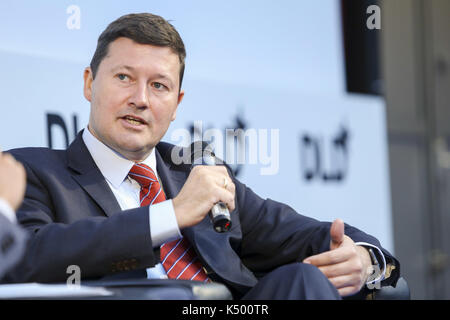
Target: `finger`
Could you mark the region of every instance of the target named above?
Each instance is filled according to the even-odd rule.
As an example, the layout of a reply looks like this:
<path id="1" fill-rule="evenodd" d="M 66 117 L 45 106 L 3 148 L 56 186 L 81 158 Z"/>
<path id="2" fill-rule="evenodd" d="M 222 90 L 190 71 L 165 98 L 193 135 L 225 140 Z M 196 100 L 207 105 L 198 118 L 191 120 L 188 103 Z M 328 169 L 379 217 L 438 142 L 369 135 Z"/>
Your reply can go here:
<path id="1" fill-rule="evenodd" d="M 226 180 L 227 187 L 227 189 L 229 185 L 231 188 L 232 180 L 227 170 L 224 166 L 211 166 L 199 165 L 194 167 L 191 171 L 192 174 L 196 174 L 204 176 L 208 176 L 210 178 L 214 179 L 217 185 L 221 187 L 225 187 L 224 183 Z"/>
<path id="2" fill-rule="evenodd" d="M 355 293 L 362 289 L 363 284 L 364 286 L 364 282 L 358 275 L 354 274 L 350 274 L 352 275 L 347 275 L 329 278 L 328 279 L 338 290 L 341 295 L 343 296 Z"/>
<path id="3" fill-rule="evenodd" d="M 228 173 L 227 169 L 223 166 L 213 166 L 201 165 L 197 165 L 192 168 L 191 172 L 193 171 L 197 171 L 206 172 L 213 175 L 218 174 L 228 175 Z"/>
<path id="4" fill-rule="evenodd" d="M 224 174 L 228 176 L 228 171 L 226 167 L 222 165 L 215 165 L 211 166 L 205 165 L 199 165 L 195 167 L 204 167 L 208 169 L 208 170 L 212 170 L 212 171 Z"/>
<path id="5" fill-rule="evenodd" d="M 344 238 L 344 222 L 340 219 L 336 219 L 332 224 L 330 230 L 331 241 L 330 242 L 330 250 L 336 249 L 342 242 Z"/>
<path id="6" fill-rule="evenodd" d="M 228 184 L 227 189 L 233 182 L 233 181 L 231 177 L 229 172 L 225 166 L 221 165 L 220 165 L 215 166 L 215 167 L 218 173 L 224 176 L 227 180 Z M 223 184 L 223 181 L 222 182 Z"/>
<path id="7" fill-rule="evenodd" d="M 353 271 L 351 265 L 348 261 L 348 260 L 341 263 L 329 265 L 321 266 L 318 267 L 321 272 L 328 278 L 330 278 L 342 276 L 351 274 Z"/>
<path id="8" fill-rule="evenodd" d="M 360 283 L 357 280 L 353 275 L 342 275 L 344 276 L 332 277 L 327 279 L 338 289 L 345 288 L 345 287 L 354 286 Z"/>
<path id="9" fill-rule="evenodd" d="M 226 189 L 225 189 L 221 186 L 217 188 L 217 192 L 218 198 L 216 202 L 216 203 L 220 201 L 226 204 L 230 212 L 235 210 L 235 197 L 234 193 Z"/>
<path id="10" fill-rule="evenodd" d="M 346 261 L 349 257 L 349 254 L 345 248 L 339 248 L 339 249 L 327 251 L 323 253 L 306 258 L 303 262 L 306 263 L 312 264 L 318 267 L 320 266 L 324 266 L 336 264 Z"/>
<path id="11" fill-rule="evenodd" d="M 362 285 L 358 283 L 354 284 L 350 283 L 349 285 L 343 285 L 339 287 L 337 287 L 334 282 L 330 280 L 335 287 L 336 287 L 340 295 L 344 297 L 347 296 L 354 294 L 360 291 L 362 287 Z"/>
<path id="12" fill-rule="evenodd" d="M 235 185 L 231 179 L 228 176 L 222 175 L 217 178 L 217 186 L 218 186 L 228 191 L 233 194 L 233 197 L 235 194 Z"/>
<path id="13" fill-rule="evenodd" d="M 352 295 L 360 291 L 362 289 L 355 286 L 348 286 L 350 287 L 346 287 L 339 289 L 338 288 L 338 293 L 343 297 L 347 296 Z"/>

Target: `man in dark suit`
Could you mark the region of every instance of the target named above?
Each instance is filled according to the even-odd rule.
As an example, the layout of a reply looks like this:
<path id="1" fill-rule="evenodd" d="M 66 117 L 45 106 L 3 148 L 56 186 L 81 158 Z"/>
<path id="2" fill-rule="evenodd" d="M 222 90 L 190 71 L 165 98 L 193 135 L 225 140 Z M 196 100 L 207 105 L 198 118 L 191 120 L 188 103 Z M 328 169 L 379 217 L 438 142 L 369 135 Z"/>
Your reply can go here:
<path id="1" fill-rule="evenodd" d="M 159 142 L 176 116 L 177 108 L 184 95 L 181 85 L 184 71 L 185 48 L 178 32 L 163 18 L 149 14 L 134 14 L 121 17 L 109 25 L 99 38 L 97 48 L 90 65 L 84 72 L 84 95 L 91 104 L 89 124 L 66 150 L 55 151 L 44 148 L 29 148 L 12 150 L 13 155 L 24 164 L 29 177 L 25 200 L 18 212 L 18 219 L 31 235 L 27 252 L 19 267 L 8 275 L 7 281 L 35 281 L 42 282 L 65 281 L 67 267 L 74 264 L 80 267 L 83 279 L 97 279 L 117 273 L 152 278 L 166 277 L 199 281 L 218 281 L 228 286 L 236 298 L 259 299 L 335 299 L 356 293 L 365 287 L 373 263 L 370 254 L 381 263 L 383 273 L 376 279 L 384 285 L 395 284 L 399 276 L 399 263 L 374 238 L 338 220 L 332 224 L 320 222 L 297 213 L 288 206 L 269 199 L 263 200 L 235 178 L 226 166 L 197 166 L 192 169 L 186 164 L 175 164 L 172 157 L 174 145 Z M 232 227 L 228 233 L 216 233 L 207 214 L 218 201 L 225 203 L 230 211 Z"/>

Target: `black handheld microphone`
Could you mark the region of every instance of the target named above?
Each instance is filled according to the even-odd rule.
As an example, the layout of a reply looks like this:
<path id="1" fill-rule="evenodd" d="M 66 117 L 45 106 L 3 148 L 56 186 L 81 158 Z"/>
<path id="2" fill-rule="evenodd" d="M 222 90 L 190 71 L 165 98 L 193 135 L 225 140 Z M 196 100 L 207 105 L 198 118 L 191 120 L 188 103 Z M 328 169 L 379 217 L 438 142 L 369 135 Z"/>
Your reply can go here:
<path id="1" fill-rule="evenodd" d="M 191 169 L 197 165 L 204 165 L 213 166 L 217 164 L 216 158 L 214 153 L 210 145 L 205 142 L 201 141 L 191 143 Z M 214 205 L 209 213 L 209 216 L 212 221 L 213 225 L 215 231 L 220 233 L 229 231 L 231 227 L 231 223 L 230 214 L 228 208 L 225 203 L 220 201 Z"/>

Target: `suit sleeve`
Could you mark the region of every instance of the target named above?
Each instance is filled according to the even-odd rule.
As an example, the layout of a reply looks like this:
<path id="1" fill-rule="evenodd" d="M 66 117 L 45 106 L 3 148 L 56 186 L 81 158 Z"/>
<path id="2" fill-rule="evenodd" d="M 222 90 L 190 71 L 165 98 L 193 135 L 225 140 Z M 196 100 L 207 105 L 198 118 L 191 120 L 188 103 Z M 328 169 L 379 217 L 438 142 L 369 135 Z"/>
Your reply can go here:
<path id="1" fill-rule="evenodd" d="M 110 217 L 102 216 L 87 217 L 71 223 L 61 223 L 54 207 L 54 202 L 45 185 L 41 180 L 26 163 L 22 162 L 26 168 L 27 176 L 27 188 L 24 201 L 17 213 L 18 220 L 27 231 L 29 236 L 26 251 L 23 258 L 17 267 L 6 275 L 2 282 L 64 282 L 68 279 L 67 268 L 71 265 L 76 265 L 80 267 L 82 279 L 92 279 L 116 272 L 143 268 L 155 265 L 159 259 L 152 248 L 149 221 L 148 206 L 120 212 Z M 78 206 L 74 201 L 73 205 Z"/>
<path id="2" fill-rule="evenodd" d="M 309 256 L 328 251 L 330 242 L 330 222 L 322 222 L 298 213 L 289 206 L 270 199 L 262 199 L 251 190 L 235 179 L 236 189 L 236 196 L 238 203 L 242 235 L 241 256 L 244 264 L 257 274 L 263 274 L 283 264 L 302 261 Z M 381 249 L 388 262 L 395 265 L 396 269 L 389 279 L 385 280 L 382 285 L 396 284 L 399 274 L 399 263 L 388 251 L 383 248 L 377 239 L 347 224 L 345 224 L 345 232 L 353 241 L 369 243 Z"/>

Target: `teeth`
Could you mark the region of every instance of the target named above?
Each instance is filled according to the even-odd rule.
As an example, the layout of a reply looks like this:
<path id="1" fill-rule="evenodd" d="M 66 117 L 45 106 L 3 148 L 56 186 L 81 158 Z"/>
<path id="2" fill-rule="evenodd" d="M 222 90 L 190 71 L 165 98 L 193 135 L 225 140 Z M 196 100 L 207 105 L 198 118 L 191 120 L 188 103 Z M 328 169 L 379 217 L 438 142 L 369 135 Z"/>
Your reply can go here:
<path id="1" fill-rule="evenodd" d="M 141 124 L 141 122 L 130 118 L 126 118 L 127 122 L 131 123 L 132 124 L 137 125 Z"/>
<path id="2" fill-rule="evenodd" d="M 143 122 L 134 118 L 130 116 L 127 116 L 123 118 L 125 119 L 125 120 L 131 124 L 136 125 L 142 124 Z"/>

